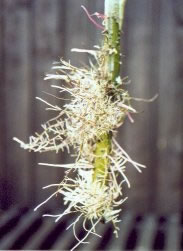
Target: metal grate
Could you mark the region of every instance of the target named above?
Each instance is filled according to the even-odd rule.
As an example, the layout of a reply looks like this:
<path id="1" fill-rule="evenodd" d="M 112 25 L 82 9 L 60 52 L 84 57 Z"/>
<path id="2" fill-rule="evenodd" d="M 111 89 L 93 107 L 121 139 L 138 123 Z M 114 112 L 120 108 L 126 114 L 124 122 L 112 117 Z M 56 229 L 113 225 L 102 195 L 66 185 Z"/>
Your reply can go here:
<path id="1" fill-rule="evenodd" d="M 100 238 L 93 235 L 87 240 L 91 243 L 88 245 L 82 245 L 76 250 L 136 250 L 140 251 L 151 250 L 183 250 L 183 221 L 181 218 L 181 214 L 173 214 L 166 217 L 152 215 L 139 215 L 127 212 L 122 215 L 122 219 L 120 226 L 119 238 L 117 240 L 113 235 L 113 227 L 109 224 L 98 224 L 97 232 L 104 237 Z M 30 250 L 46 250 L 50 249 L 55 250 L 70 250 L 76 242 L 71 231 L 65 231 L 66 227 L 70 224 L 71 220 L 69 217 L 55 224 L 51 218 L 42 218 L 41 215 L 25 208 L 13 208 L 8 211 L 1 214 L 0 219 L 0 250 L 13 250 L 17 249 Z M 83 234 L 82 227 L 78 223 L 77 228 L 78 237 L 82 238 Z"/>

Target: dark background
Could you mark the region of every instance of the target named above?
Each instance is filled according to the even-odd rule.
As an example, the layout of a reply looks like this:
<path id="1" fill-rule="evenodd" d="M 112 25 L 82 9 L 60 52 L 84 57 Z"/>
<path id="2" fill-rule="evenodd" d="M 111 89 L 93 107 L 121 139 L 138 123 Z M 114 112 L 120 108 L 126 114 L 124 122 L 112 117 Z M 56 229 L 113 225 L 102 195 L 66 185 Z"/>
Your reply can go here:
<path id="1" fill-rule="evenodd" d="M 59 153 L 43 154 L 29 153 L 20 148 L 12 139 L 15 136 L 23 140 L 28 140 L 28 136 L 41 131 L 40 125 L 53 116 L 51 112 L 45 111 L 45 105 L 34 98 L 37 96 L 45 98 L 55 104 L 57 101 L 47 95 L 42 91 L 54 94 L 49 81 L 43 81 L 45 73 L 49 72 L 53 61 L 58 61 L 59 57 L 70 60 L 72 64 L 79 65 L 83 62 L 87 63 L 86 55 L 80 55 L 70 52 L 71 47 L 92 49 L 93 45 L 101 43 L 101 33 L 87 18 L 81 7 L 81 3 L 88 9 L 90 13 L 99 12 L 103 13 L 104 0 L 0 0 L 0 136 L 0 209 L 6 209 L 17 204 L 34 207 L 48 196 L 51 191 L 42 191 L 42 186 L 61 181 L 63 177 L 63 170 L 49 167 L 37 166 L 38 162 L 63 163 L 69 162 L 67 154 Z M 140 113 L 134 116 L 135 121 L 132 125 L 127 119 L 125 124 L 120 130 L 117 139 L 133 159 L 148 166 L 140 175 L 132 166 L 128 166 L 128 176 L 132 186 L 130 190 L 124 187 L 124 195 L 129 197 L 123 208 L 143 212 L 155 212 L 168 213 L 183 210 L 183 172 L 182 165 L 183 147 L 182 143 L 183 109 L 183 0 L 127 0 L 121 46 L 123 54 L 122 77 L 128 76 L 132 83 L 127 87 L 133 97 L 149 98 L 158 93 L 160 97 L 152 103 L 140 103 L 134 104 Z M 48 203 L 47 207 L 56 210 L 62 207 L 60 198 L 58 197 Z"/>

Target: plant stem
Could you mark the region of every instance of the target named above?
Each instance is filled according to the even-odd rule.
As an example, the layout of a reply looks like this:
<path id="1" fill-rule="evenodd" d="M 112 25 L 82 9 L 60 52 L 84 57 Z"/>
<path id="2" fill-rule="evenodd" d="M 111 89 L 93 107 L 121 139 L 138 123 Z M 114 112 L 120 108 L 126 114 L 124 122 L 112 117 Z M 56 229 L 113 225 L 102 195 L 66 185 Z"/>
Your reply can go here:
<path id="1" fill-rule="evenodd" d="M 118 82 L 117 80 L 120 75 L 120 34 L 122 26 L 124 14 L 124 9 L 126 0 L 105 0 L 105 14 L 104 12 L 106 18 L 105 23 L 105 32 L 104 47 L 106 51 L 105 65 L 104 69 L 105 75 L 109 82 L 111 82 L 116 86 Z M 102 181 L 101 185 L 105 184 L 108 176 L 109 157 L 108 159 L 107 155 L 109 155 L 111 151 L 111 141 L 112 135 L 109 133 L 107 133 L 102 135 L 96 144 L 95 152 L 94 167 L 93 181 L 97 180 Z"/>
<path id="2" fill-rule="evenodd" d="M 105 3 L 105 8 L 106 24 L 105 26 L 107 35 L 104 43 L 105 45 L 108 49 L 108 54 L 106 57 L 106 69 L 105 69 L 109 79 L 115 84 L 117 84 L 116 78 L 120 75 L 120 36 L 122 25 L 124 14 L 124 9 L 126 0 L 106 0 Z"/>
<path id="3" fill-rule="evenodd" d="M 99 180 L 103 186 L 106 182 L 106 181 L 108 174 L 108 170 L 109 160 L 107 156 L 108 155 L 110 154 L 111 150 L 111 135 L 106 133 L 102 135 L 96 144 L 95 153 L 94 168 L 93 180 Z"/>

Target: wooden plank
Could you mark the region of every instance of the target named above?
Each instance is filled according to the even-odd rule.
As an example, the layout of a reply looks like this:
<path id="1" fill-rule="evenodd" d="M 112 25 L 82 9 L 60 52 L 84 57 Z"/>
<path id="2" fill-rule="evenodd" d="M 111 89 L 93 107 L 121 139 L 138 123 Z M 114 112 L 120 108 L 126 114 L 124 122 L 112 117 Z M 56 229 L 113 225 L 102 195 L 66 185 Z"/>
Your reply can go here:
<path id="1" fill-rule="evenodd" d="M 181 26 L 182 28 L 183 24 L 183 4 L 182 0 L 176 0 L 172 1 L 174 11 L 176 19 L 178 26 Z"/>
<path id="2" fill-rule="evenodd" d="M 154 102 L 150 103 L 145 103 L 146 106 L 149 106 L 149 110 L 150 116 L 148 117 L 149 123 L 149 150 L 148 148 L 149 154 L 149 159 L 147 164 L 148 180 L 148 187 L 145 188 L 148 189 L 148 205 L 150 212 L 156 209 L 156 198 L 158 191 L 156 188 L 157 181 L 158 151 L 158 143 L 157 145 L 158 137 L 158 118 L 159 96 Z M 151 31 L 152 35 L 151 40 L 151 58 L 149 64 L 154 66 L 150 68 L 147 87 L 149 90 L 149 97 L 153 97 L 155 94 L 159 94 L 159 65 L 160 57 L 159 53 L 160 41 L 160 37 L 156 35 L 160 33 L 160 15 L 161 1 L 157 0 L 153 0 L 152 3 L 152 10 Z"/>
<path id="3" fill-rule="evenodd" d="M 0 102 L 0 113 L 3 114 L 3 119 L 0 120 L 0 139 L 1 137 L 0 146 L 0 164 L 1 162 L 0 169 L 0 208 L 2 209 L 6 208 L 6 204 L 7 190 L 6 163 L 5 152 L 6 154 L 6 115 L 4 111 L 5 111 L 5 92 L 4 73 L 4 65 L 5 67 L 4 60 L 4 47 L 3 49 L 4 43 L 4 28 L 3 9 L 3 2 L 4 1 L 0 0 L 0 38 L 1 36 L 0 43 L 0 79 L 1 83 Z"/>
<path id="4" fill-rule="evenodd" d="M 109 250 L 120 250 L 124 249 L 125 245 L 126 242 L 134 221 L 135 216 L 133 215 L 135 214 L 130 211 L 123 213 L 121 218 L 121 222 L 119 224 L 119 229 L 120 227 L 119 233 L 119 237 L 117 238 L 116 239 L 113 235 L 112 242 L 111 240 L 107 248 Z"/>
<path id="5" fill-rule="evenodd" d="M 90 243 L 87 244 L 89 249 L 92 250 L 98 250 L 95 248 L 97 248 L 99 244 L 102 240 L 102 238 L 104 235 L 107 229 L 107 226 L 104 224 L 99 223 L 97 227 L 96 225 L 96 233 L 100 235 L 101 237 L 101 238 L 97 236 L 92 234 L 92 235 L 89 236 L 87 241 Z M 86 246 L 87 245 L 83 244 L 79 246 L 80 250 L 84 250 L 82 251 L 86 250 Z"/>
<path id="6" fill-rule="evenodd" d="M 180 214 L 176 213 L 178 214 L 172 214 L 168 219 L 167 227 L 166 232 L 165 250 L 178 250 L 176 251 L 180 250 L 181 238 L 181 231 L 182 233 L 180 226 Z"/>
<path id="7" fill-rule="evenodd" d="M 73 235 L 72 229 L 68 230 L 64 230 L 63 234 L 56 240 L 52 247 L 52 250 L 65 250 L 66 246 L 68 246 L 68 240 L 71 241 L 75 238 Z"/>
<path id="8" fill-rule="evenodd" d="M 62 234 L 55 242 L 52 247 L 52 250 L 68 250 L 68 249 L 73 242 L 75 246 L 76 242 L 77 244 L 77 241 L 74 236 L 73 234 L 73 230 L 72 227 L 67 230 L 65 229 L 64 230 Z M 82 225 L 82 221 L 79 221 L 76 225 L 76 232 L 77 236 L 78 234 L 81 230 L 83 226 Z M 68 220 L 67 225 L 67 227 L 66 228 L 72 223 L 73 219 L 72 217 L 71 220 Z"/>
<path id="9" fill-rule="evenodd" d="M 28 113 L 30 104 L 29 93 L 31 86 L 29 81 L 30 73 L 30 55 L 31 53 L 30 48 L 28 18 L 28 9 L 27 5 L 19 5 L 19 0 L 12 0 L 8 1 L 4 1 L 4 60 L 5 64 L 4 69 L 4 82 L 6 87 L 5 92 L 5 99 L 6 104 L 4 112 L 6 115 L 6 157 L 7 179 L 6 183 L 8 194 L 6 195 L 7 205 L 19 203 L 20 204 L 28 204 L 30 192 L 29 181 L 29 158 L 28 153 L 23 151 L 13 142 L 12 138 L 16 136 L 22 139 L 25 139 L 29 133 L 29 122 Z"/>
<path id="10" fill-rule="evenodd" d="M 157 170 L 157 174 L 158 180 L 156 189 L 157 193 L 156 203 L 157 209 L 161 212 L 174 212 L 180 209 L 181 188 L 180 190 L 182 168 L 181 164 L 182 124 L 182 114 L 181 110 L 182 104 L 181 92 L 182 88 L 182 82 L 176 78 L 176 73 L 177 62 L 176 57 L 176 31 L 175 22 L 173 15 L 172 1 L 168 0 L 169 1 L 162 0 L 161 3 L 160 50 L 159 88 L 159 114 L 158 119 L 159 123 L 158 134 L 158 148 L 159 150 L 158 155 L 159 164 Z M 181 51 L 177 52 L 181 55 Z M 171 199 L 169 198 L 171 193 Z"/>
<path id="11" fill-rule="evenodd" d="M 163 250 L 165 248 L 166 234 L 165 236 L 166 232 L 166 223 L 159 223 L 159 227 L 158 225 L 157 230 L 154 237 L 152 248 L 154 250 Z"/>
<path id="12" fill-rule="evenodd" d="M 88 1 L 82 0 L 74 1 L 76 0 L 68 0 L 65 7 L 66 15 L 65 24 L 66 22 L 65 34 L 66 38 L 65 39 L 66 43 L 65 52 L 65 56 L 67 60 L 71 60 L 71 63 L 75 65 L 80 66 L 86 63 L 87 62 L 86 57 L 87 59 L 87 55 L 84 53 L 77 53 L 69 51 L 73 48 L 79 48 L 88 49 L 88 40 L 89 28 L 90 28 L 88 19 L 86 15 L 80 5 L 84 5 L 87 9 L 88 7 Z"/>
<path id="13" fill-rule="evenodd" d="M 125 23 L 123 35 L 123 43 L 125 46 L 123 52 L 125 56 L 121 59 L 125 62 L 126 74 L 132 82 L 128 87 L 131 96 L 146 98 L 152 97 L 154 95 L 149 87 L 150 74 L 152 69 L 151 64 L 152 57 L 151 48 L 152 34 L 151 30 L 152 24 L 152 16 L 156 13 L 152 13 L 152 1 L 138 0 L 140 1 L 127 1 L 125 16 Z M 135 161 L 139 162 L 148 166 L 151 161 L 151 142 L 150 137 L 151 133 L 150 129 L 152 127 L 150 117 L 151 119 L 151 105 L 143 102 L 133 102 L 132 105 L 141 113 L 133 116 L 135 123 L 131 124 L 127 118 L 124 125 L 121 129 L 122 134 L 119 134 L 117 138 L 121 145 Z M 144 211 L 148 210 L 150 193 L 152 189 L 149 185 L 149 181 L 153 178 L 149 169 L 143 169 L 143 173 L 141 176 L 130 164 L 127 168 L 127 175 L 131 184 L 131 190 L 124 188 L 124 192 L 129 198 L 124 206 L 135 209 L 139 211 Z"/>
<path id="14" fill-rule="evenodd" d="M 140 228 L 139 229 L 139 234 L 137 242 L 135 249 L 135 250 L 139 251 L 143 251 L 151 249 L 152 247 L 153 242 L 157 225 L 156 217 L 153 215 L 146 215 Z"/>
<path id="15" fill-rule="evenodd" d="M 173 2 L 174 6 L 174 10 L 176 25 L 176 56 L 175 54 L 177 64 L 176 73 L 176 84 L 177 82 L 176 89 L 177 87 L 176 95 L 179 105 L 178 109 L 179 121 L 177 130 L 177 134 L 180 134 L 179 139 L 176 145 L 177 159 L 178 157 L 180 162 L 182 158 L 183 160 L 183 135 L 181 131 L 183 127 L 183 111 L 182 107 L 183 91 L 183 84 L 182 86 L 183 80 L 183 59 L 182 55 L 183 49 L 183 12 L 181 11 L 183 8 L 183 2 L 179 0 L 177 0 Z M 183 192 L 182 188 L 183 184 L 183 179 L 181 179 L 178 189 L 180 190 L 180 203 L 181 203 L 180 207 L 183 208 L 183 203 L 181 198 L 183 197 Z M 179 176 L 183 177 L 183 173 Z"/>

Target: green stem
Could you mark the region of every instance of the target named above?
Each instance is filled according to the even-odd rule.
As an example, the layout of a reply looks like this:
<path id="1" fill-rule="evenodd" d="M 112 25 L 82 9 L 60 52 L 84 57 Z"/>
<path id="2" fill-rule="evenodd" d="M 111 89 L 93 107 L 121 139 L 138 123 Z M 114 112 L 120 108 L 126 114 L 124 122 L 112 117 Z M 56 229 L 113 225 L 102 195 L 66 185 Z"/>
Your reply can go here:
<path id="1" fill-rule="evenodd" d="M 96 144 L 95 153 L 94 153 L 96 157 L 95 156 L 94 165 L 94 169 L 93 180 L 99 180 L 103 186 L 106 182 L 106 181 L 108 174 L 108 170 L 109 160 L 106 156 L 110 154 L 111 150 L 111 135 L 106 133 L 107 134 L 103 134 Z"/>
<path id="2" fill-rule="evenodd" d="M 106 57 L 106 68 L 105 70 L 108 75 L 108 78 L 115 84 L 113 85 L 117 84 L 117 79 L 120 74 L 120 35 L 124 16 L 124 12 L 125 4 L 126 0 L 106 0 L 105 3 L 105 16 L 107 17 L 105 26 L 107 35 L 104 44 L 108 50 L 108 54 Z"/>
<path id="3" fill-rule="evenodd" d="M 105 32 L 104 47 L 106 51 L 105 66 L 105 75 L 109 82 L 113 82 L 114 86 L 119 82 L 117 80 L 120 75 L 120 34 L 122 26 L 123 21 L 125 4 L 126 0 L 105 0 L 105 14 L 106 18 L 105 23 Z M 111 139 L 112 137 L 110 133 L 102 135 L 96 144 L 95 153 L 94 151 L 95 156 L 94 163 L 94 168 L 93 181 L 98 180 L 103 182 L 100 183 L 105 185 L 108 174 L 109 158 L 106 156 L 109 155 L 111 151 Z"/>

